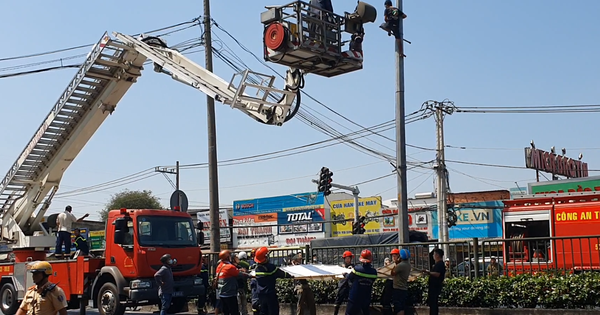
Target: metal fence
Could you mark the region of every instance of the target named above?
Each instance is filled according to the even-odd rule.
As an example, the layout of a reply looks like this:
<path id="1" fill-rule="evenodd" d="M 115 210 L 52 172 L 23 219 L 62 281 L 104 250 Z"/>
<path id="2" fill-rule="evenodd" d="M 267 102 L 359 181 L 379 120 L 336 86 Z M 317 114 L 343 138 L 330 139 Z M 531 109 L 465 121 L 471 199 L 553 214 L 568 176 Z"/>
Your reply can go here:
<path id="1" fill-rule="evenodd" d="M 386 256 L 391 258 L 390 251 L 395 248 L 404 248 L 409 250 L 411 254 L 410 263 L 415 269 L 430 269 L 433 264 L 432 250 L 436 248 L 446 248 L 445 259 L 447 270 L 447 277 L 465 277 L 474 278 L 494 275 L 490 266 L 493 260 L 497 261 L 498 276 L 507 276 L 525 273 L 543 272 L 578 272 L 591 270 L 600 271 L 600 234 L 591 236 L 490 239 L 480 240 L 476 238 L 446 243 L 436 242 L 400 244 L 355 245 L 351 246 L 319 247 L 304 246 L 300 247 L 270 248 L 269 260 L 276 265 L 280 266 L 289 264 L 293 256 L 301 253 L 304 263 L 338 265 L 343 263 L 342 254 L 346 251 L 350 251 L 354 254 L 353 263 L 359 263 L 360 253 L 365 249 L 369 249 L 373 255 L 373 266 L 377 268 L 383 266 Z M 212 272 L 216 266 L 219 253 L 205 252 Z"/>

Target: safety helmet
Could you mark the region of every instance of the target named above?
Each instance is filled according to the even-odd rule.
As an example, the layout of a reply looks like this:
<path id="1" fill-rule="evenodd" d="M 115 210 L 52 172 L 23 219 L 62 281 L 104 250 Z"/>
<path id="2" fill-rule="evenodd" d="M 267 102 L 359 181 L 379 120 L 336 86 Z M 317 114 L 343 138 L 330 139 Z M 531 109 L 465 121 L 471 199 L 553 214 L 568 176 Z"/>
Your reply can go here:
<path id="1" fill-rule="evenodd" d="M 248 256 L 246 252 L 244 251 L 243 251 L 238 254 L 238 258 L 242 259 L 244 260 L 248 258 Z"/>
<path id="2" fill-rule="evenodd" d="M 46 261 L 36 261 L 28 264 L 27 267 L 28 271 L 32 273 L 41 272 L 48 276 L 53 274 L 53 272 L 51 264 Z"/>
<path id="3" fill-rule="evenodd" d="M 400 256 L 402 260 L 408 260 L 410 258 L 410 254 L 409 250 L 405 249 L 401 249 L 403 250 L 400 250 Z"/>
<path id="4" fill-rule="evenodd" d="M 172 261 L 171 255 L 169 254 L 164 254 L 160 259 L 161 263 L 166 264 L 170 264 L 170 261 Z"/>
<path id="5" fill-rule="evenodd" d="M 352 256 L 354 256 L 352 252 L 350 251 L 345 251 L 342 256 L 342 258 L 354 257 Z"/>
<path id="6" fill-rule="evenodd" d="M 255 255 L 256 249 L 252 249 L 250 253 L 250 257 L 255 257 Z"/>
<path id="7" fill-rule="evenodd" d="M 396 255 L 394 254 L 399 255 L 400 255 L 400 250 L 396 248 L 392 249 L 390 253 L 392 255 Z"/>
<path id="8" fill-rule="evenodd" d="M 229 261 L 231 257 L 231 251 L 227 250 L 222 250 L 219 254 L 219 259 L 222 261 Z"/>
<path id="9" fill-rule="evenodd" d="M 372 261 L 372 253 L 370 250 L 366 249 L 362 251 L 360 257 L 360 262 L 365 263 L 371 263 Z"/>
<path id="10" fill-rule="evenodd" d="M 255 253 L 254 261 L 257 263 L 263 263 L 267 261 L 268 257 L 267 258 L 269 251 L 267 247 L 262 247 L 258 249 L 257 249 Z"/>

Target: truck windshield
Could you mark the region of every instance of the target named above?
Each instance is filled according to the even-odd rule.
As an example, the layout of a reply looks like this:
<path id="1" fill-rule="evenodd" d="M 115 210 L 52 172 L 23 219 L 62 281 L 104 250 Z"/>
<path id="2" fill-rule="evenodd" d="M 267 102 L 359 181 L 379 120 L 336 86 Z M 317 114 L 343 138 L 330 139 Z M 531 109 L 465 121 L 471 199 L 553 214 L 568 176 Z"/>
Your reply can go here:
<path id="1" fill-rule="evenodd" d="M 139 245 L 144 246 L 197 246 L 196 236 L 194 232 L 192 220 L 189 218 L 166 216 L 140 216 L 138 219 L 138 235 Z"/>

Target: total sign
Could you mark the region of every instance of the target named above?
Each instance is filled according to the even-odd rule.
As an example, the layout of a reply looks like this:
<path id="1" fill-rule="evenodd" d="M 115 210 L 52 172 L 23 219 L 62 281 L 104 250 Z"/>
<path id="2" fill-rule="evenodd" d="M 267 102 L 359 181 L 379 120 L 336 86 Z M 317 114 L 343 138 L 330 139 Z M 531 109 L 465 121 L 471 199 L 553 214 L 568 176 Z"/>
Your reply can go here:
<path id="1" fill-rule="evenodd" d="M 309 244 L 311 240 L 324 237 L 323 226 L 323 222 L 325 218 L 324 208 L 311 210 L 288 212 L 282 212 L 278 213 L 278 219 L 279 231 L 277 241 L 280 246 L 301 246 Z"/>

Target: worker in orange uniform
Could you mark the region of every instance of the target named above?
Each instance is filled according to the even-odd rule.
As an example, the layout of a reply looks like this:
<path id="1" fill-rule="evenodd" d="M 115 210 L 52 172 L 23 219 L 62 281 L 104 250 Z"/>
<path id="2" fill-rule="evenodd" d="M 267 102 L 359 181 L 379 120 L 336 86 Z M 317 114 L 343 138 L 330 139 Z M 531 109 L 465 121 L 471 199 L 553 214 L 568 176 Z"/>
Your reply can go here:
<path id="1" fill-rule="evenodd" d="M 336 300 L 335 302 L 334 315 L 338 315 L 338 313 L 342 303 L 348 299 L 349 290 L 349 286 L 347 273 L 342 280 L 338 284 L 338 290 Z M 344 261 L 342 266 L 345 268 L 351 269 L 355 266 L 352 262 L 353 257 L 354 257 L 353 253 L 349 251 L 345 251 L 342 256 Z"/>
<path id="2" fill-rule="evenodd" d="M 361 265 L 357 265 L 348 276 L 348 281 L 351 283 L 348 302 L 345 315 L 354 315 L 362 313 L 362 315 L 369 315 L 373 284 L 377 278 L 377 270 L 373 268 L 371 264 L 373 259 L 371 250 L 366 249 L 361 252 L 360 260 Z"/>
<path id="3" fill-rule="evenodd" d="M 64 291 L 54 283 L 49 282 L 49 276 L 53 274 L 52 266 L 47 261 L 38 261 L 30 263 L 27 267 L 28 271 L 32 273 L 32 279 L 36 285 L 29 288 L 26 292 L 22 302 L 15 315 L 56 315 L 57 313 L 61 315 L 67 315 L 67 300 Z"/>
<path id="4" fill-rule="evenodd" d="M 218 309 L 222 311 L 224 315 L 239 315 L 238 300 L 237 301 L 238 289 L 238 280 L 244 276 L 232 262 L 232 253 L 228 250 L 224 250 L 219 253 L 220 264 L 217 267 L 216 272 L 216 276 L 218 280 L 217 285 L 217 293 L 219 300 L 219 305 Z"/>
<path id="5" fill-rule="evenodd" d="M 256 250 L 254 260 L 258 264 L 255 270 L 260 315 L 279 315 L 279 303 L 276 288 L 276 279 L 281 278 L 294 278 L 291 275 L 276 267 L 276 266 L 269 262 L 268 257 L 269 252 L 267 247 L 262 247 Z"/>

